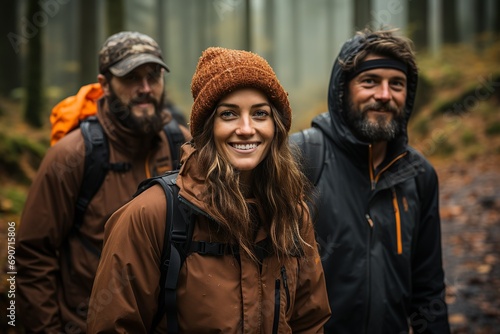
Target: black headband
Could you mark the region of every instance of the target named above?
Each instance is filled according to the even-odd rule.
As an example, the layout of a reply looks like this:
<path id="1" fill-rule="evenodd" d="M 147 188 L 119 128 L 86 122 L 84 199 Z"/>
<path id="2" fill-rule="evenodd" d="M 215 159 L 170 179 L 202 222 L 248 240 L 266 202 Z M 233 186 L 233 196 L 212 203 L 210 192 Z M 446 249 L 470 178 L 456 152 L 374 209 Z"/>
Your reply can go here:
<path id="1" fill-rule="evenodd" d="M 381 58 L 375 59 L 365 61 L 358 65 L 356 69 L 348 74 L 348 80 L 350 80 L 362 72 L 373 69 L 378 68 L 390 68 L 398 70 L 402 72 L 407 76 L 408 67 L 406 64 L 398 60 L 393 59 L 389 58 Z"/>

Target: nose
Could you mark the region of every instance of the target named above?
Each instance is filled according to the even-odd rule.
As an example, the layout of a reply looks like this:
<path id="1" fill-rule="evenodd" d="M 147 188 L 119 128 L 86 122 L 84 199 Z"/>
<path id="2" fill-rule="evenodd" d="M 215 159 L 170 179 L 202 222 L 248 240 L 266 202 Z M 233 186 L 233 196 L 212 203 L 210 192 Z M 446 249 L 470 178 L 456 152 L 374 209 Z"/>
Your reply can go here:
<path id="1" fill-rule="evenodd" d="M 391 95 L 389 83 L 387 82 L 382 82 L 378 87 L 375 93 L 375 99 L 383 102 L 387 102 L 391 99 Z"/>
<path id="2" fill-rule="evenodd" d="M 253 125 L 251 117 L 247 116 L 242 116 L 239 121 L 238 127 L 235 132 L 238 135 L 245 136 L 249 136 L 255 134 L 255 129 Z"/>
<path id="3" fill-rule="evenodd" d="M 149 82 L 147 76 L 143 76 L 145 77 L 142 77 L 139 83 L 140 85 L 140 92 L 143 93 L 147 93 L 151 92 L 151 87 Z"/>

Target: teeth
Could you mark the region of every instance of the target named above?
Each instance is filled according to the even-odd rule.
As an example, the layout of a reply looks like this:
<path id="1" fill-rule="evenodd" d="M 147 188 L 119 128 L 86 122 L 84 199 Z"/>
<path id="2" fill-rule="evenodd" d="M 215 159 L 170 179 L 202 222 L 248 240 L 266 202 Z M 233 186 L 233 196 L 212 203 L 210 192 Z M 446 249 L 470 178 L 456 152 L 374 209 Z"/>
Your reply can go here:
<path id="1" fill-rule="evenodd" d="M 234 144 L 233 147 L 235 147 L 237 149 L 244 150 L 248 150 L 253 149 L 257 147 L 257 144 Z"/>

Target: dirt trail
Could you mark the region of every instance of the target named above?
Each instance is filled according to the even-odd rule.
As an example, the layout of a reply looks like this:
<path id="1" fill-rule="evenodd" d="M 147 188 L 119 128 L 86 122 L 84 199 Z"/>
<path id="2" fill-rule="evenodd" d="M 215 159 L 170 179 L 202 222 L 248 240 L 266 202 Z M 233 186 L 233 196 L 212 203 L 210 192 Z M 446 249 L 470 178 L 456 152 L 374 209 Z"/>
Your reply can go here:
<path id="1" fill-rule="evenodd" d="M 454 334 L 473 334 L 500 333 L 500 173 L 499 158 L 465 165 L 455 164 L 436 168 L 440 177 L 443 254 L 447 287 L 447 297 L 451 327 Z"/>

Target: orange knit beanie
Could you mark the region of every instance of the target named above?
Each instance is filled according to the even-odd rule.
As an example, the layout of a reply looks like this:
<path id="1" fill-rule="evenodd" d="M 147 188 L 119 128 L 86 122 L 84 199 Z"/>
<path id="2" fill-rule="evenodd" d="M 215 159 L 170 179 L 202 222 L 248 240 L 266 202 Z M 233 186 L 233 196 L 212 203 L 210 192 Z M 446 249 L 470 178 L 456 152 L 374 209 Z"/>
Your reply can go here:
<path id="1" fill-rule="evenodd" d="M 192 108 L 190 120 L 190 129 L 194 138 L 203 132 L 203 127 L 206 121 L 214 111 L 219 100 L 229 93 L 241 88 L 255 88 L 262 91 L 276 108 L 284 117 L 285 129 L 290 130 L 292 114 L 288 99 L 287 93 L 282 87 L 273 70 L 265 59 L 254 53 L 248 51 L 227 49 L 218 47 L 210 47 L 203 52 L 200 58 L 195 72 L 192 79 L 191 90 L 194 101 Z"/>

